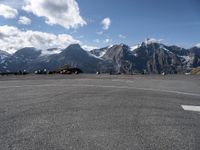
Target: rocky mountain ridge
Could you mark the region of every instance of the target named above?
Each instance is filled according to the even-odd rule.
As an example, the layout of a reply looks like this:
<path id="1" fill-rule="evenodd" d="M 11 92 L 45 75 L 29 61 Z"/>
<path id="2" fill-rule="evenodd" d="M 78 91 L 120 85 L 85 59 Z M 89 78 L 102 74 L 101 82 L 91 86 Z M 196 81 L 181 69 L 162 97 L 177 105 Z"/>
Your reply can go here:
<path id="1" fill-rule="evenodd" d="M 66 49 L 60 50 L 60 53 L 44 55 L 41 50 L 34 48 L 24 48 L 19 50 L 12 55 L 0 51 L 0 72 L 10 72 L 14 71 L 25 70 L 29 72 L 34 72 L 35 70 L 42 69 L 52 70 L 56 68 L 60 67 L 66 64 L 76 67 L 80 68 L 83 72 L 88 73 L 102 72 L 103 73 L 116 73 L 133 74 L 137 73 L 139 74 L 143 73 L 152 74 L 160 74 L 164 72 L 169 74 L 184 73 L 188 72 L 194 68 L 200 66 L 200 48 L 194 47 L 189 49 L 185 49 L 177 46 L 167 46 L 161 43 L 157 42 L 144 42 L 134 47 L 130 47 L 124 44 L 115 45 L 93 50 L 89 52 L 85 50 L 78 44 L 73 44 L 67 47 Z"/>

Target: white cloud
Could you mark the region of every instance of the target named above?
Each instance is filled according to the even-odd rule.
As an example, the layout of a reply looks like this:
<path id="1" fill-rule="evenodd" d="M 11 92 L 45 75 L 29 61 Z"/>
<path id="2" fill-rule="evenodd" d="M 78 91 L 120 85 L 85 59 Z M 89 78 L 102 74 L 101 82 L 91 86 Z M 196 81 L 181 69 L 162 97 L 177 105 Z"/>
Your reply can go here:
<path id="1" fill-rule="evenodd" d="M 0 3 L 6 5 L 10 6 L 11 7 L 16 9 L 20 9 L 24 2 L 24 0 L 0 0 L 1 2 Z"/>
<path id="2" fill-rule="evenodd" d="M 111 19 L 109 18 L 104 18 L 101 23 L 103 25 L 103 29 L 106 30 L 108 30 L 110 27 L 111 23 Z"/>
<path id="3" fill-rule="evenodd" d="M 102 42 L 105 43 L 112 43 L 112 39 L 106 39 Z"/>
<path id="4" fill-rule="evenodd" d="M 145 40 L 145 44 L 159 43 L 164 40 L 162 39 L 158 39 L 152 38 L 148 38 Z"/>
<path id="5" fill-rule="evenodd" d="M 23 31 L 15 27 L 6 25 L 4 26 L 0 26 L 0 46 L 1 50 L 8 51 L 6 52 L 13 53 L 15 52 L 19 49 L 26 47 L 34 47 L 38 49 L 60 48 L 65 48 L 69 45 L 75 43 L 80 43 L 80 41 L 76 40 L 71 36 L 67 34 L 61 34 L 57 35 L 44 32 L 34 31 L 31 30 Z"/>
<path id="6" fill-rule="evenodd" d="M 121 34 L 119 34 L 118 37 L 122 39 L 125 39 L 127 37 Z"/>
<path id="7" fill-rule="evenodd" d="M 31 24 L 31 21 L 28 17 L 22 16 L 21 15 L 18 21 L 18 24 L 29 25 Z"/>
<path id="8" fill-rule="evenodd" d="M 0 5 L 0 16 L 2 16 L 7 19 L 12 19 L 16 17 L 18 13 L 19 12 L 15 9 L 7 5 L 1 4 Z"/>
<path id="9" fill-rule="evenodd" d="M 25 5 L 21 8 L 24 10 L 28 12 L 30 12 L 39 17 L 43 17 L 45 18 L 45 22 L 50 25 L 58 25 L 62 26 L 67 29 L 73 28 L 77 28 L 79 27 L 87 24 L 86 22 L 80 15 L 79 7 L 77 2 L 75 1 L 77 0 L 37 0 L 39 1 L 33 0 L 25 0 Z"/>

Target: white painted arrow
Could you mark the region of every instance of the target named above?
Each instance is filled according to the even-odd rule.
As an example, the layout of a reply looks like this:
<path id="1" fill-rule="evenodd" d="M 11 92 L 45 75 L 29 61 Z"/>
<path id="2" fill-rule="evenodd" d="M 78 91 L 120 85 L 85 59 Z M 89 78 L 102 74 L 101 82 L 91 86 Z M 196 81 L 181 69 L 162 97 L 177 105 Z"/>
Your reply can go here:
<path id="1" fill-rule="evenodd" d="M 188 105 L 181 105 L 184 110 L 189 111 L 193 111 L 200 112 L 200 106 L 196 106 Z"/>

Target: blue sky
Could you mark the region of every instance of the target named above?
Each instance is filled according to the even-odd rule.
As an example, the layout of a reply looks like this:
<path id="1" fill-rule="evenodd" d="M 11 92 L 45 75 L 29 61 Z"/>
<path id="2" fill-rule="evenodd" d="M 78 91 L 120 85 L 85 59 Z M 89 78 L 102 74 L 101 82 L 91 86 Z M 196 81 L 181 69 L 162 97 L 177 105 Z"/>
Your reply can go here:
<path id="1" fill-rule="evenodd" d="M 80 31 L 87 35 L 87 31 L 92 34 L 88 39 L 93 38 L 94 35 L 92 33 L 99 29 L 100 31 L 100 27 L 95 23 L 107 16 L 111 18 L 112 22 L 110 29 L 106 33 L 112 38 L 114 42 L 124 42 L 130 45 L 131 44 L 143 41 L 146 37 L 162 39 L 166 42 L 173 44 L 177 44 L 185 46 L 191 46 L 199 42 L 200 42 L 200 1 L 196 0 L 137 0 L 123 0 L 123 4 L 121 0 L 83 0 L 78 0 L 80 7 L 82 11 L 82 15 L 95 20 L 94 24 L 90 28 L 80 29 Z M 119 39 L 118 34 L 126 35 L 126 39 Z M 99 38 L 98 36 L 95 38 Z"/>
<path id="2" fill-rule="evenodd" d="M 131 46 L 140 42 L 144 41 L 145 38 L 151 38 L 162 39 L 164 43 L 172 45 L 175 44 L 185 47 L 191 47 L 199 43 L 200 43 L 200 0 L 123 0 L 67 0 L 70 4 L 66 6 L 71 8 L 72 1 L 74 1 L 78 4 L 79 14 L 75 16 L 75 23 L 76 17 L 80 17 L 76 28 L 74 23 L 71 27 L 61 25 L 62 20 L 52 20 L 54 25 L 45 22 L 45 14 L 39 14 L 32 12 L 22 9 L 25 3 L 21 0 L 8 1 L 10 0 L 0 0 L 0 4 L 7 5 L 19 11 L 15 18 L 6 18 L 0 15 L 0 26 L 6 25 L 15 27 L 20 30 L 24 31 L 29 30 L 51 33 L 56 35 L 63 34 L 71 35 L 76 40 L 80 41 L 83 45 L 101 47 L 111 44 L 120 43 L 125 43 Z M 31 24 L 19 24 L 18 20 L 20 16 L 25 16 L 31 20 Z M 110 19 L 110 23 L 107 30 L 104 31 L 102 21 L 106 18 Z M 49 2 L 47 6 L 57 9 Z M 57 0 L 62 4 L 63 0 Z M 34 8 L 34 4 L 32 4 L 30 8 Z M 51 0 L 42 0 L 46 2 Z M 34 0 L 26 0 L 30 2 Z M 64 8 L 57 8 L 61 9 L 65 10 Z"/>

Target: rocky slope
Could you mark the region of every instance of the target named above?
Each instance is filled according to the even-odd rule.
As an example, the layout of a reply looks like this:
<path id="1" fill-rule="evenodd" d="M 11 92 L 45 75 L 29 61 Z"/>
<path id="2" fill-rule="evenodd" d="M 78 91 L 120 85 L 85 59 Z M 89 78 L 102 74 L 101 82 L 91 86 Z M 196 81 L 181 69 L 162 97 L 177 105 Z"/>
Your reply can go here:
<path id="1" fill-rule="evenodd" d="M 3 72 L 25 70 L 30 72 L 34 72 L 36 70 L 43 70 L 41 69 L 53 70 L 66 64 L 79 68 L 86 73 L 94 73 L 98 71 L 106 73 L 121 73 L 128 74 L 139 73 L 160 74 L 164 72 L 170 74 L 183 73 L 188 72 L 194 68 L 200 66 L 200 48 L 194 47 L 190 49 L 186 49 L 175 46 L 167 46 L 163 44 L 156 42 L 144 42 L 134 47 L 130 47 L 124 44 L 116 45 L 111 46 L 99 49 L 92 50 L 91 52 L 86 51 L 82 49 L 80 45 L 76 44 L 71 45 L 65 49 L 57 49 L 61 52 L 50 54 L 52 53 L 46 53 L 46 55 L 40 50 L 33 48 L 24 48 L 11 55 L 4 52 L 0 51 L 0 72 Z"/>

